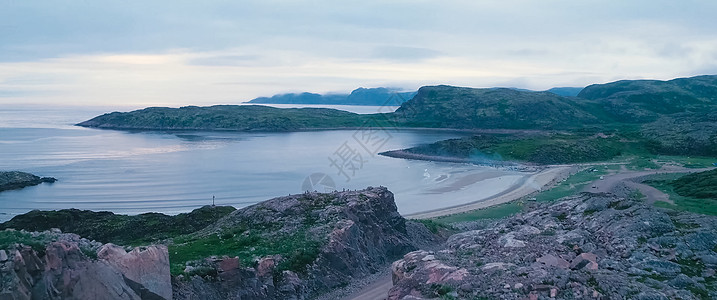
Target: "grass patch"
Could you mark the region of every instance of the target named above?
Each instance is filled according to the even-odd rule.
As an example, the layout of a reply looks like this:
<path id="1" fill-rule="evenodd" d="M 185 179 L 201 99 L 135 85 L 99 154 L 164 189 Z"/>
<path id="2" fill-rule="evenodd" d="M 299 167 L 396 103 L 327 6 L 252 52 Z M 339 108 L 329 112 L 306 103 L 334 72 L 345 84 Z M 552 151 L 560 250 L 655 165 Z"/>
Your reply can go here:
<path id="1" fill-rule="evenodd" d="M 11 228 L 32 231 L 45 231 L 54 228 L 58 228 L 65 232 L 75 233 L 85 238 L 105 243 L 109 242 L 120 245 L 129 245 L 134 246 L 151 244 L 159 241 L 194 232 L 203 228 L 232 212 L 235 208 L 228 206 L 205 206 L 192 211 L 172 216 L 156 213 L 146 213 L 138 215 L 122 215 L 104 211 L 96 212 L 87 210 L 67 209 L 52 211 L 44 211 L 34 210 L 25 214 L 16 216 L 7 222 L 0 224 L 0 229 Z"/>
<path id="2" fill-rule="evenodd" d="M 22 244 L 30 247 L 37 252 L 44 253 L 46 246 L 46 244 L 56 240 L 56 236 L 51 234 L 41 233 L 37 233 L 34 235 L 30 233 L 12 230 L 5 230 L 0 232 L 0 249 L 6 249 L 15 244 Z"/>
<path id="3" fill-rule="evenodd" d="M 549 201 L 553 201 L 564 197 L 573 195 L 580 192 L 589 184 L 594 181 L 599 179 L 602 176 L 608 173 L 610 167 L 606 168 L 603 166 L 595 166 L 586 168 L 568 177 L 565 181 L 559 183 L 550 189 L 539 193 L 535 197 L 536 201 L 542 202 Z"/>
<path id="4" fill-rule="evenodd" d="M 642 201 L 646 199 L 646 197 L 640 190 L 636 189 L 634 189 L 628 194 L 628 198 L 639 201 Z"/>
<path id="5" fill-rule="evenodd" d="M 415 219 L 412 221 L 415 221 L 424 225 L 431 233 L 435 234 L 439 234 L 439 232 L 444 231 L 454 231 L 454 227 L 447 225 L 447 223 L 443 223 L 430 219 Z"/>
<path id="6" fill-rule="evenodd" d="M 627 169 L 634 170 L 639 170 L 652 169 L 652 170 L 661 168 L 661 165 L 655 162 L 654 158 L 649 156 L 646 157 L 644 156 L 640 157 L 636 157 L 632 158 L 628 164 L 626 166 Z"/>
<path id="7" fill-rule="evenodd" d="M 655 205 L 659 207 L 693 212 L 702 214 L 717 215 L 717 199 L 702 199 L 680 195 L 676 192 L 673 184 L 674 180 L 665 180 L 654 179 L 643 182 L 662 191 L 669 195 L 669 199 L 675 203 L 674 205 L 664 202 L 656 202 Z"/>
<path id="8" fill-rule="evenodd" d="M 655 158 L 658 163 L 666 163 L 673 162 L 688 168 L 703 168 L 714 167 L 713 163 L 717 163 L 717 158 L 711 157 L 675 156 L 659 155 L 655 157 Z"/>
<path id="9" fill-rule="evenodd" d="M 689 174 L 675 180 L 671 184 L 677 194 L 687 197 L 692 197 L 696 198 L 717 200 L 717 169 L 704 172 Z"/>
<path id="10" fill-rule="evenodd" d="M 469 159 L 477 162 L 488 161 L 512 160 L 542 164 L 582 163 L 586 162 L 605 161 L 612 159 L 621 155 L 625 146 L 618 137 L 600 138 L 585 134 L 564 134 L 555 133 L 551 134 L 521 136 L 500 134 L 483 134 L 470 137 L 440 141 L 432 144 L 418 146 L 404 151 L 418 154 L 455 157 Z"/>
<path id="11" fill-rule="evenodd" d="M 440 217 L 433 219 L 436 223 L 443 224 L 448 224 L 480 220 L 493 219 L 499 219 L 513 215 L 522 211 L 523 205 L 516 201 L 501 204 L 482 209 L 446 216 Z"/>
<path id="12" fill-rule="evenodd" d="M 318 257 L 321 243 L 313 239 L 308 233 L 306 227 L 290 234 L 284 234 L 270 235 L 260 231 L 243 228 L 234 231 L 211 235 L 199 238 L 178 238 L 169 248 L 170 260 L 171 264 L 170 268 L 173 275 L 178 275 L 182 273 L 187 262 L 201 259 L 212 256 L 238 256 L 243 266 L 250 266 L 254 264 L 255 259 L 270 255 L 281 255 L 284 259 L 277 267 L 277 271 L 290 270 L 294 272 L 301 273 L 305 271 L 306 265 L 311 263 Z"/>

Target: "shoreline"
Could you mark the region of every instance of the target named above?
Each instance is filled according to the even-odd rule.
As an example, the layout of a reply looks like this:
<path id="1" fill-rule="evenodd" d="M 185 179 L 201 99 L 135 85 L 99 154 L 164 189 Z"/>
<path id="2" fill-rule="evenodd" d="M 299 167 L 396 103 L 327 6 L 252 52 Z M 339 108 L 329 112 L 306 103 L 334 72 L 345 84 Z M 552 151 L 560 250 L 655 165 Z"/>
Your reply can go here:
<path id="1" fill-rule="evenodd" d="M 526 172 L 538 172 L 551 167 L 549 166 L 533 165 L 510 161 L 480 160 L 476 160 L 452 156 L 431 155 L 414 153 L 406 151 L 402 149 L 403 150 L 394 150 L 378 153 L 378 155 L 394 158 L 425 161 L 436 162 L 463 163 L 497 168 L 506 170 Z"/>
<path id="2" fill-rule="evenodd" d="M 408 130 L 415 131 L 427 131 L 464 133 L 509 134 L 541 134 L 555 132 L 565 133 L 564 131 L 552 130 L 507 129 L 481 129 L 477 128 L 471 129 L 438 127 L 434 128 L 430 127 L 386 127 L 364 126 L 330 127 L 324 127 L 302 128 L 282 130 L 256 129 L 209 128 L 166 128 L 144 127 L 103 126 L 89 125 L 81 124 L 90 120 L 72 124 L 72 126 L 91 129 L 124 131 L 153 132 L 222 132 L 273 133 L 307 132 L 318 131 L 330 131 L 357 130 L 374 129 L 392 131 Z"/>
<path id="3" fill-rule="evenodd" d="M 408 219 L 427 219 L 456 214 L 485 208 L 513 201 L 531 194 L 538 191 L 541 191 L 544 187 L 554 183 L 569 175 L 576 166 L 551 166 L 535 172 L 520 179 L 520 183 L 508 189 L 487 198 L 468 203 L 432 210 L 404 215 Z"/>

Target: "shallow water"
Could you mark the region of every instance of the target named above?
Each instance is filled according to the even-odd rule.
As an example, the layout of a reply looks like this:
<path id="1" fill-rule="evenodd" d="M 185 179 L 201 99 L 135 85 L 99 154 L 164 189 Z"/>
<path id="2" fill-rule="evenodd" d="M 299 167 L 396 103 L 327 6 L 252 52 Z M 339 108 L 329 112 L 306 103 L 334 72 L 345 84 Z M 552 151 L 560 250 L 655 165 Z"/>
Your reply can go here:
<path id="1" fill-rule="evenodd" d="M 300 193 L 307 185 L 317 190 L 338 189 L 360 189 L 369 186 L 386 186 L 395 193 L 399 212 L 407 214 L 470 202 L 492 195 L 513 184 L 520 173 L 462 164 L 413 161 L 380 156 L 375 153 L 461 136 L 456 132 L 410 130 L 369 132 L 350 130 L 272 133 L 212 132 L 130 132 L 80 128 L 71 125 L 110 110 L 93 108 L 81 109 L 60 107 L 49 109 L 3 109 L 0 113 L 0 170 L 19 170 L 57 178 L 59 182 L 0 193 L 0 222 L 33 209 L 52 209 L 73 208 L 110 211 L 131 214 L 154 211 L 172 214 L 183 212 L 211 203 L 214 195 L 216 204 L 242 207 L 277 196 Z M 490 172 L 491 176 L 477 183 L 465 182 L 467 178 L 482 172 Z M 314 186 L 305 181 L 309 175 L 321 172 L 329 176 L 313 176 Z M 344 165 L 343 173 L 335 166 Z M 343 157 L 351 158 L 341 164 Z"/>

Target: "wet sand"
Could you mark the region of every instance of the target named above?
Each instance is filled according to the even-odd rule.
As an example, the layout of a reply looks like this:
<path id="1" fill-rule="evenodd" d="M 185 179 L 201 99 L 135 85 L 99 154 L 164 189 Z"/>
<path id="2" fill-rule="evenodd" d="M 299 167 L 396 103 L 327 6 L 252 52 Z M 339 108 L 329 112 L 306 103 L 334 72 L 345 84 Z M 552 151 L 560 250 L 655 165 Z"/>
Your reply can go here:
<path id="1" fill-rule="evenodd" d="M 428 211 L 404 215 L 405 217 L 413 219 L 425 219 L 460 213 L 492 206 L 513 201 L 540 190 L 544 187 L 568 176 L 573 167 L 567 166 L 555 166 L 531 173 L 527 173 L 507 188 L 503 185 L 498 184 L 486 186 L 482 186 L 482 193 L 490 196 L 471 202 Z M 447 186 L 435 189 L 436 194 L 441 194 L 455 192 L 481 181 L 485 181 L 495 179 L 495 175 L 490 172 L 483 172 L 466 176 L 452 184 Z M 506 177 L 505 175 L 497 178 Z"/>

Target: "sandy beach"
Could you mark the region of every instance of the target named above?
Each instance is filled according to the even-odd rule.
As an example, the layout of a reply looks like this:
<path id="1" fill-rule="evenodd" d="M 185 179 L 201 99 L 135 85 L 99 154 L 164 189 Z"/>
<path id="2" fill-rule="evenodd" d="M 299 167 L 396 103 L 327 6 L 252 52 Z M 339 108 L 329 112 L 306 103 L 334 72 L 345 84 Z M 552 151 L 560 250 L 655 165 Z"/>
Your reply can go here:
<path id="1" fill-rule="evenodd" d="M 515 179 L 514 176 L 508 176 L 490 177 L 496 175 L 487 172 L 469 175 L 462 178 L 451 184 L 440 188 L 434 189 L 438 197 L 448 197 L 451 192 L 456 192 L 459 190 L 466 190 L 467 186 L 483 181 L 481 193 L 491 195 L 487 197 L 480 198 L 475 201 L 417 213 L 407 214 L 404 216 L 411 219 L 424 219 L 460 213 L 492 206 L 512 201 L 539 191 L 546 186 L 568 177 L 573 167 L 569 166 L 552 166 L 536 172 L 526 173 L 514 180 L 507 186 L 498 183 L 497 181 L 501 179 Z"/>

